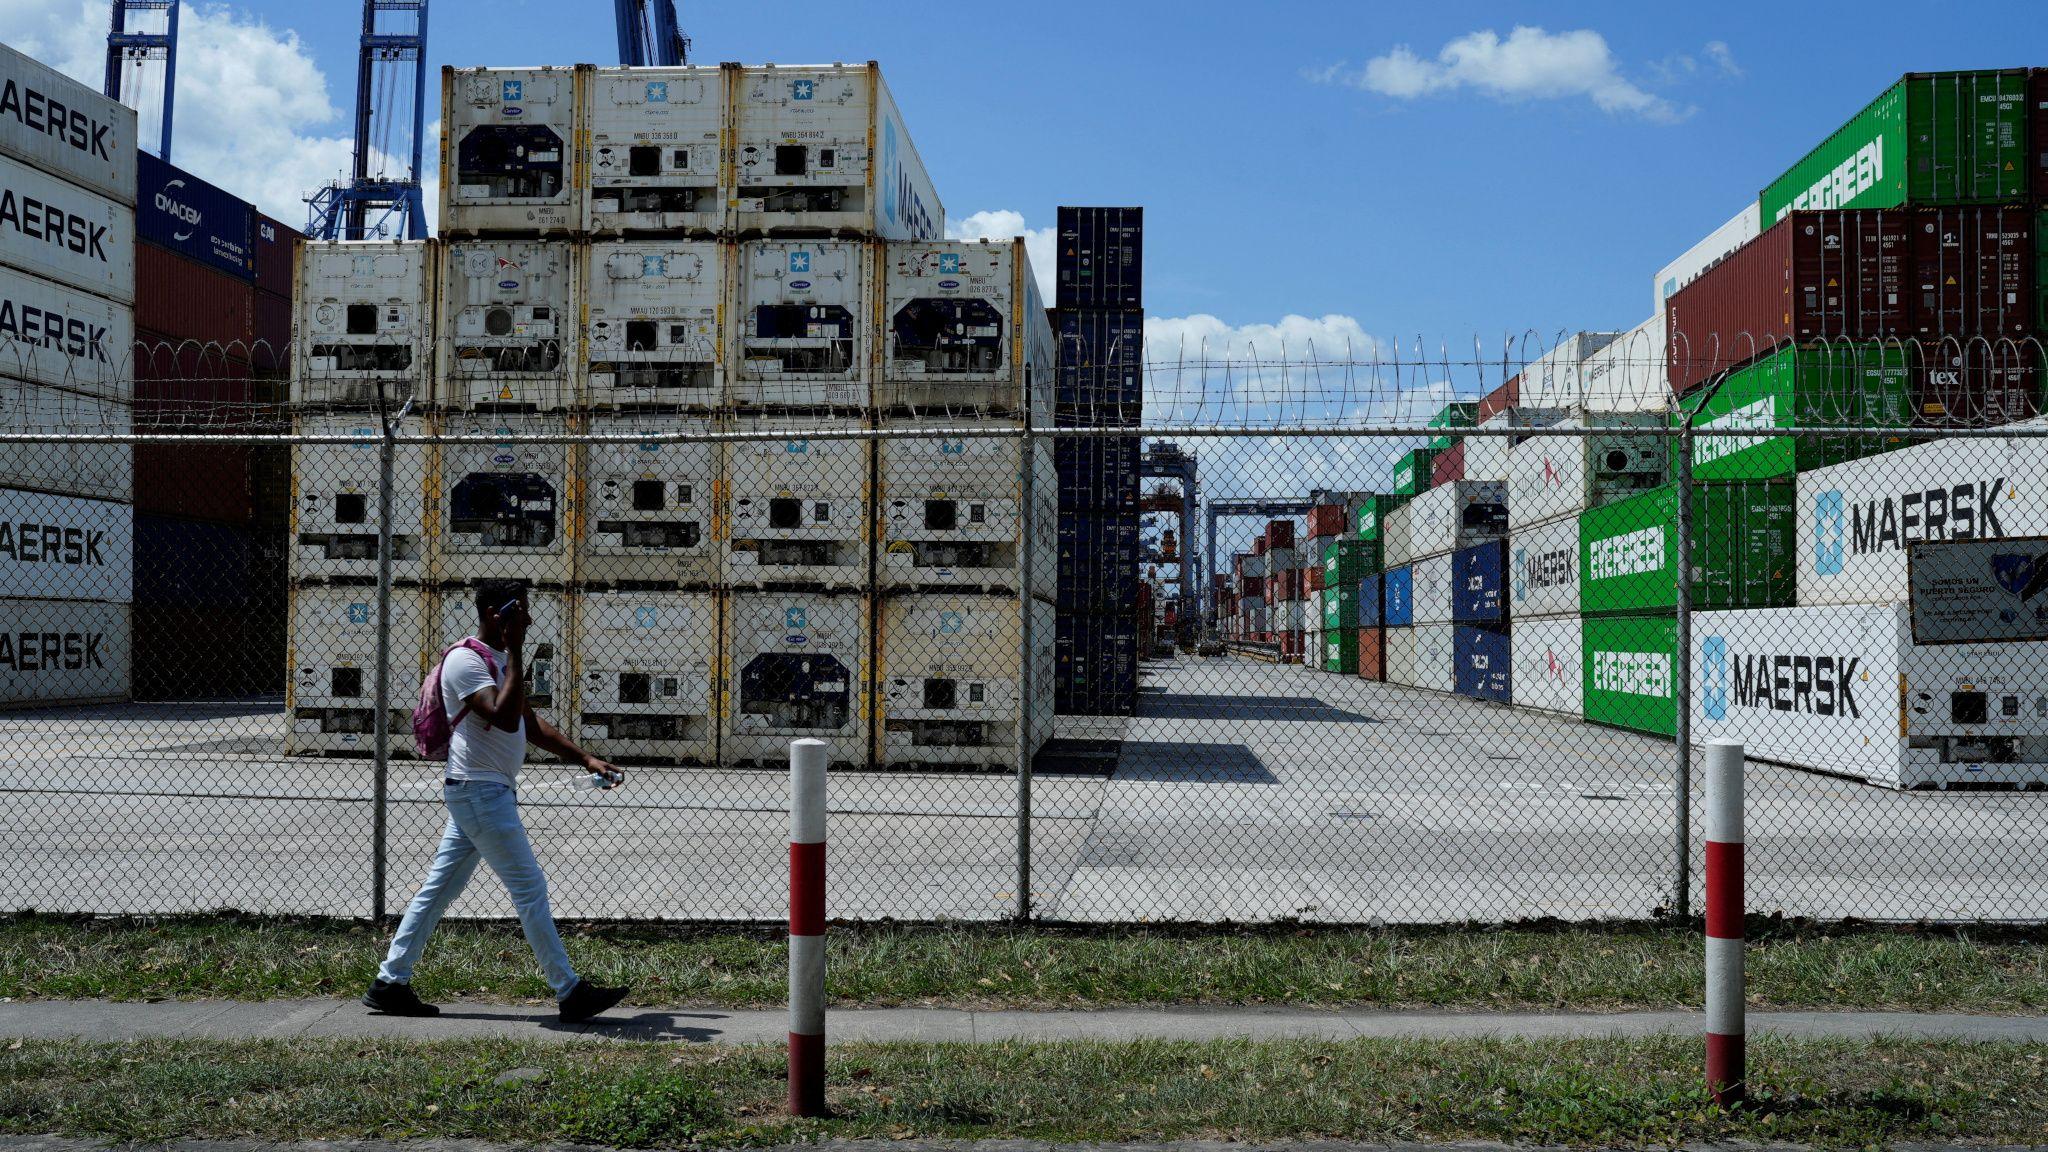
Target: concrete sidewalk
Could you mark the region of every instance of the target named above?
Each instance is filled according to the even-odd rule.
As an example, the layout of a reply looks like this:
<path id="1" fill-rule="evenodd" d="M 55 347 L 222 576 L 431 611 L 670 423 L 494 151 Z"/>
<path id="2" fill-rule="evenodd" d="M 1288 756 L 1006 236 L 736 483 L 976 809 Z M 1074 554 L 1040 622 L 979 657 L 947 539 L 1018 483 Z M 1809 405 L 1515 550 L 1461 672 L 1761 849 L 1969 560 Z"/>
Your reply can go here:
<path id="1" fill-rule="evenodd" d="M 444 1004 L 441 1017 L 415 1020 L 373 1015 L 356 1003 L 329 1000 L 244 1002 L 126 1002 L 53 1000 L 0 1003 L 0 1036 L 111 1041 L 149 1037 L 240 1039 L 313 1037 L 446 1039 L 480 1037 L 537 1040 L 600 1039 L 694 1043 L 783 1043 L 788 1018 L 783 1010 L 623 1009 L 588 1025 L 562 1025 L 542 1006 Z M 845 1009 L 828 1014 L 828 1035 L 833 1042 L 902 1041 L 985 1043 L 1012 1040 L 1250 1039 L 1396 1037 L 1437 1038 L 1462 1037 L 1558 1038 L 1702 1033 L 1702 1016 L 1696 1012 L 1538 1013 L 1347 1011 L 1184 1007 L 1085 1011 L 977 1011 L 943 1008 Z M 1758 1012 L 1749 1016 L 1749 1031 L 1804 1038 L 1861 1038 L 1884 1035 L 1943 1039 L 2048 1043 L 2048 1018 L 1881 1012 Z"/>

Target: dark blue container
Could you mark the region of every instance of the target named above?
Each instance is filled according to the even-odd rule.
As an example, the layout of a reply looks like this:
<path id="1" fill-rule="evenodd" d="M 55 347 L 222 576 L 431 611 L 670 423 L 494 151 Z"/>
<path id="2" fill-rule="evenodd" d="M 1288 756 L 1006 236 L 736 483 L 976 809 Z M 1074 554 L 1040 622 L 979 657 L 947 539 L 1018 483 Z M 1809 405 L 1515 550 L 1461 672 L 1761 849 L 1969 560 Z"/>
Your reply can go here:
<path id="1" fill-rule="evenodd" d="M 1405 566 L 1386 571 L 1383 586 L 1383 618 L 1385 627 L 1409 627 L 1413 625 L 1413 573 L 1410 567 Z"/>
<path id="2" fill-rule="evenodd" d="M 1142 267 L 1143 209 L 1138 207 L 1062 207 L 1057 210 L 1056 303 L 1057 308 L 1142 309 Z"/>
<path id="3" fill-rule="evenodd" d="M 144 513 L 135 515 L 133 542 L 135 579 L 133 597 L 139 606 L 161 605 L 196 608 L 244 608 L 254 596 L 254 534 L 246 527 Z"/>
<path id="4" fill-rule="evenodd" d="M 1118 410 L 1141 405 L 1144 352 L 1143 312 L 1135 310 L 1095 311 L 1064 310 L 1056 313 L 1058 346 L 1055 401 L 1084 415 L 1090 409 Z"/>
<path id="5" fill-rule="evenodd" d="M 1497 539 L 1454 553 L 1453 562 L 1452 618 L 1454 623 L 1493 625 L 1506 623 L 1508 616 L 1508 603 L 1506 541 Z"/>
<path id="6" fill-rule="evenodd" d="M 1511 702 L 1511 671 L 1510 636 L 1506 629 L 1457 626 L 1454 635 L 1455 668 L 1454 689 L 1458 695 L 1506 704 Z"/>
<path id="7" fill-rule="evenodd" d="M 1141 443 L 1137 437 L 1055 437 L 1054 453 L 1062 510 L 1098 509 L 1117 511 L 1135 511 L 1139 500 Z"/>
<path id="8" fill-rule="evenodd" d="M 147 153 L 139 151 L 136 226 L 139 238 L 245 281 L 255 280 L 255 209 L 242 200 Z"/>
<path id="9" fill-rule="evenodd" d="M 1386 578 L 1384 574 L 1375 574 L 1367 577 L 1361 582 L 1357 600 L 1358 623 L 1361 628 L 1383 627 L 1385 623 L 1384 596 Z"/>

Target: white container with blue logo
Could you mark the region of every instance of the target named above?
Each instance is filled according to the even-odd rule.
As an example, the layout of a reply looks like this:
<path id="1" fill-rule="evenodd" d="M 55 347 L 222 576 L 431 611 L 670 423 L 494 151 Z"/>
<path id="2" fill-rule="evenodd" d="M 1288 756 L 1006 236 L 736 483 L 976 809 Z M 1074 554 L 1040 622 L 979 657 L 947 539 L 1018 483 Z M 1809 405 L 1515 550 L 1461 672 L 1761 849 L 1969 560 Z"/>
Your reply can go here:
<path id="1" fill-rule="evenodd" d="M 715 592 L 587 591 L 576 600 L 574 660 L 576 740 L 592 753 L 621 763 L 717 764 L 716 677 L 719 606 Z"/>
<path id="2" fill-rule="evenodd" d="M 874 244 L 862 241 L 820 240 L 767 240 L 742 244 L 737 254 L 735 304 L 728 321 L 728 397 L 733 408 L 757 410 L 829 410 L 856 416 L 870 406 L 873 295 L 876 280 Z"/>
<path id="3" fill-rule="evenodd" d="M 1803 605 L 1903 602 L 1909 595 L 1907 550 L 1915 542 L 1961 539 L 1991 539 L 2048 535 L 2048 436 L 1935 441 L 1805 473 L 1797 477 L 1798 602 Z M 2045 430 L 2041 421 L 2026 425 L 2036 434 Z"/>
<path id="4" fill-rule="evenodd" d="M 868 596 L 856 593 L 736 590 L 726 594 L 721 717 L 721 760 L 728 766 L 787 767 L 791 739 L 814 738 L 826 740 L 833 765 L 862 768 L 869 763 L 869 679 L 872 647 Z"/>
<path id="5" fill-rule="evenodd" d="M 447 409 L 540 412 L 565 411 L 580 406 L 581 327 L 576 252 L 568 242 L 519 239 L 455 241 L 444 245 L 438 311 L 440 382 L 434 393 L 437 405 Z"/>
<path id="6" fill-rule="evenodd" d="M 291 577 L 294 581 L 375 580 L 378 574 L 381 425 L 373 413 L 299 416 L 295 429 L 303 436 L 349 436 L 355 443 L 296 443 L 292 449 Z M 419 583 L 427 578 L 426 526 L 430 492 L 430 444 L 402 444 L 395 451 L 392 515 L 393 578 L 402 583 Z M 410 417 L 398 424 L 396 435 L 416 440 L 424 437 L 429 426 L 423 417 Z"/>
<path id="7" fill-rule="evenodd" d="M 901 241 L 882 244 L 881 374 L 875 403 L 884 412 L 950 417 L 1021 417 L 1027 405 L 1036 423 L 1051 424 L 1056 352 L 1052 329 L 1023 239 L 1000 241 Z"/>
<path id="8" fill-rule="evenodd" d="M 582 228 L 584 190 L 576 149 L 580 123 L 580 92 L 588 66 L 524 68 L 443 68 L 441 95 L 441 209 L 438 223 L 443 237 L 501 234 L 565 236 Z"/>
<path id="9" fill-rule="evenodd" d="M 597 67 L 585 75 L 582 165 L 588 185 L 582 229 L 594 237 L 630 235 L 715 236 L 723 230 L 726 201 L 720 186 L 725 144 L 730 130 L 726 69 L 716 65 L 672 67 Z"/>
<path id="10" fill-rule="evenodd" d="M 1693 626 L 1693 733 L 1696 740 L 1732 739 L 1743 742 L 1750 757 L 1899 788 L 2048 785 L 2048 642 L 1916 646 L 1911 641 L 1910 608 L 1897 603 L 1698 613 Z"/>
<path id="11" fill-rule="evenodd" d="M 722 551 L 715 534 L 718 485 L 724 474 L 724 449 L 715 441 L 649 441 L 592 442 L 581 447 L 574 533 L 577 550 L 575 580 L 581 586 L 630 584 L 642 588 L 710 588 L 719 581 Z M 714 427 L 710 418 L 667 415 L 598 413 L 588 419 L 593 436 L 630 436 L 637 432 L 709 436 Z"/>
<path id="12" fill-rule="evenodd" d="M 538 585 L 561 586 L 571 581 L 570 514 L 573 499 L 570 445 L 565 442 L 536 442 L 526 437 L 566 436 L 572 426 L 566 418 L 525 414 L 454 414 L 439 419 L 443 436 L 465 438 L 465 442 L 439 444 L 438 532 L 430 535 L 440 554 L 430 557 L 432 577 L 439 582 L 462 583 L 491 579 L 522 579 Z"/>
<path id="13" fill-rule="evenodd" d="M 881 488 L 877 529 L 881 537 L 877 587 L 900 591 L 966 589 L 1015 594 L 1021 587 L 1020 566 L 1027 539 L 1032 549 L 1031 592 L 1046 597 L 1055 596 L 1059 552 L 1057 479 L 1051 442 L 1042 439 L 1033 442 L 1034 505 L 1024 508 L 1022 484 L 1023 440 L 994 422 L 958 421 L 947 423 L 968 433 L 959 437 L 885 439 L 879 442 Z M 992 434 L 973 436 L 978 428 Z M 885 420 L 885 430 L 898 424 Z"/>
<path id="14" fill-rule="evenodd" d="M 1019 602 L 1014 596 L 912 593 L 888 596 L 881 604 L 877 664 L 876 765 L 883 767 L 934 767 L 1009 772 L 1018 764 L 1020 724 L 1033 754 L 1051 738 L 1056 619 L 1052 604 L 1032 599 L 1031 655 L 1034 684 L 1028 696 L 1023 690 L 1024 639 Z"/>
<path id="15" fill-rule="evenodd" d="M 527 599 L 532 622 L 526 639 L 527 700 L 541 717 L 561 731 L 570 731 L 572 684 L 569 642 L 573 639 L 572 598 L 563 591 L 536 588 L 529 591 Z M 464 638 L 475 635 L 479 625 L 475 591 L 469 588 L 445 587 L 437 595 L 438 634 L 429 638 L 428 660 Z M 528 744 L 526 761 L 554 764 L 557 758 Z M 404 693 L 398 693 L 400 701 L 408 699 Z"/>
<path id="16" fill-rule="evenodd" d="M 870 585 L 868 518 L 871 441 L 855 438 L 817 438 L 805 434 L 812 429 L 798 421 L 736 418 L 730 424 L 735 433 L 776 434 L 774 438 L 734 440 L 727 444 L 725 456 L 725 579 L 730 586 L 866 590 Z"/>
<path id="17" fill-rule="evenodd" d="M 286 714 L 288 718 L 286 750 L 290 755 L 367 754 L 374 750 L 375 676 L 378 623 L 374 585 L 292 587 L 290 597 Z M 409 702 L 415 699 L 432 653 L 428 652 L 431 595 L 416 587 L 394 589 L 391 601 L 390 655 L 387 668 L 393 706 L 390 710 L 393 754 L 412 754 Z"/>
<path id="18" fill-rule="evenodd" d="M 659 408 L 665 411 L 710 411 L 722 404 L 724 383 L 720 321 L 727 281 L 727 248 L 714 242 L 686 240 L 636 240 L 593 244 L 585 251 L 582 295 L 587 323 L 583 339 L 585 393 L 590 406 L 599 409 Z"/>
<path id="19" fill-rule="evenodd" d="M 731 225 L 735 235 L 847 234 L 885 239 L 936 239 L 944 234 L 945 211 L 876 62 L 859 65 L 797 66 L 751 66 L 735 69 L 733 99 L 735 210 Z"/>
<path id="20" fill-rule="evenodd" d="M 1516 621 L 1552 616 L 1576 616 L 1580 610 L 1580 537 L 1578 517 L 1572 517 L 1529 528 L 1517 528 L 1509 538 L 1507 555 L 1508 567 L 1509 609 Z"/>
<path id="21" fill-rule="evenodd" d="M 309 241 L 298 248 L 294 321 L 292 399 L 296 405 L 322 407 L 370 407 L 381 394 L 393 408 L 411 399 L 423 404 L 432 401 L 435 281 L 440 271 L 440 242 L 424 241 L 327 242 Z"/>

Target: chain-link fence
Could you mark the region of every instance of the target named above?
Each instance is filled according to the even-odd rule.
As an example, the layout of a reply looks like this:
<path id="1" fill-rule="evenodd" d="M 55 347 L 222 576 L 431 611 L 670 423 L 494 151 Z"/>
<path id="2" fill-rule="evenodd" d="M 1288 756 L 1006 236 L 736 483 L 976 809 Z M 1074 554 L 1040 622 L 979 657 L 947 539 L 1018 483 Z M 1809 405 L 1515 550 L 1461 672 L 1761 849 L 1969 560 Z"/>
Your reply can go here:
<path id="1" fill-rule="evenodd" d="M 1375 922 L 1640 917 L 1697 906 L 1695 743 L 1738 738 L 1749 747 L 1751 906 L 1822 918 L 2042 921 L 2048 902 L 2048 424 L 2038 420 L 2039 346 L 1801 345 L 1756 358 L 1671 402 L 1661 354 L 1627 347 L 1567 357 L 1398 356 L 1392 348 L 1152 357 L 1142 428 L 1063 427 L 1035 416 L 690 403 L 550 411 L 549 404 L 404 406 L 404 375 L 304 408 L 209 373 L 197 352 L 171 401 L 131 405 L 45 384 L 0 383 L 0 812 L 0 907 L 121 914 L 210 910 L 368 917 L 404 907 L 442 827 L 441 766 L 415 758 L 409 713 L 440 652 L 478 628 L 480 586 L 511 578 L 529 589 L 528 696 L 539 718 L 631 774 L 625 789 L 597 794 L 536 753 L 520 794 L 559 914 L 572 918 L 768 920 L 786 911 L 786 744 L 813 735 L 833 746 L 831 914 L 845 918 Z M 1992 573 L 1984 587 L 1933 580 L 1915 613 L 1914 567 L 1968 561 Z M 456 915 L 507 915 L 496 885 L 474 885 Z M 1914 545 L 2002 540 L 1982 558 Z M 1975 628 L 1964 643 L 1927 643 L 1936 627 Z"/>

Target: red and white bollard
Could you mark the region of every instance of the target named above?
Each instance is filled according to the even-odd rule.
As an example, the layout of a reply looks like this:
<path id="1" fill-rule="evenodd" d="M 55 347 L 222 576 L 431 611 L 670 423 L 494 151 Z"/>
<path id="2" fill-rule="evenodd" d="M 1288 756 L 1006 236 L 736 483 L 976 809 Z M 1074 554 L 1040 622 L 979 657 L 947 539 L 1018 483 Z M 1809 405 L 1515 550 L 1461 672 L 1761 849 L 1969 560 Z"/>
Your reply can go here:
<path id="1" fill-rule="evenodd" d="M 1706 1054 L 1708 1087 L 1717 1105 L 1727 1108 L 1741 1105 L 1746 1093 L 1744 933 L 1744 748 L 1740 743 L 1719 741 L 1707 745 L 1706 766 L 1707 841 L 1705 847 L 1705 896 Z"/>
<path id="2" fill-rule="evenodd" d="M 795 1117 L 825 1116 L 825 996 L 826 782 L 829 753 L 825 741 L 799 738 L 790 745 L 791 842 L 790 855 L 788 1108 Z"/>

